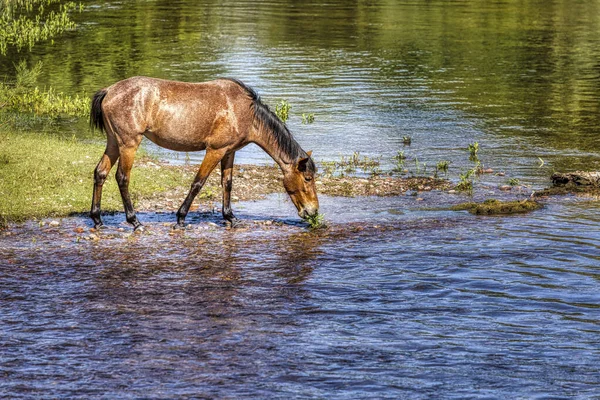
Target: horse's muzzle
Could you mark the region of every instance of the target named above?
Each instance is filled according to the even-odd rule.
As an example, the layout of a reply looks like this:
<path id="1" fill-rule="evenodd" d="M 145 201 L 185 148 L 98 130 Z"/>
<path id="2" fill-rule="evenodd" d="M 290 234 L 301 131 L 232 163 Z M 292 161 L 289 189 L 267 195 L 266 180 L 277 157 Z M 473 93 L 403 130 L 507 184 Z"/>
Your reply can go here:
<path id="1" fill-rule="evenodd" d="M 307 219 L 307 218 L 316 216 L 318 213 L 318 208 L 316 207 L 306 207 L 299 211 L 298 214 L 302 219 Z"/>

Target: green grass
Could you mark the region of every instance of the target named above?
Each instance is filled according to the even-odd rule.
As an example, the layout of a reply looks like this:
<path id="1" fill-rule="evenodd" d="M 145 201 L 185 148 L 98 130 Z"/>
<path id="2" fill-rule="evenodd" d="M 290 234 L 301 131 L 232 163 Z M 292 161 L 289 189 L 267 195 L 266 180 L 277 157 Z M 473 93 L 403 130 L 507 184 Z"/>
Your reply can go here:
<path id="1" fill-rule="evenodd" d="M 104 145 L 100 143 L 84 143 L 75 139 L 64 139 L 53 136 L 0 130 L 0 227 L 10 222 L 20 222 L 33 218 L 66 216 L 73 213 L 88 212 L 90 207 L 93 184 L 93 171 L 104 150 Z M 185 176 L 179 172 L 165 168 L 158 170 L 148 167 L 133 165 L 130 189 L 133 199 L 152 198 L 156 193 L 181 187 L 188 188 L 193 176 Z M 104 186 L 102 205 L 102 211 L 122 211 L 123 207 L 114 175 L 117 167 L 113 167 L 111 173 Z M 138 153 L 138 159 L 144 154 Z"/>
<path id="2" fill-rule="evenodd" d="M 320 213 L 315 214 L 317 215 L 307 217 L 306 220 L 308 222 L 309 226 L 311 229 L 315 229 L 320 228 L 325 226 L 324 221 L 324 215 Z"/>

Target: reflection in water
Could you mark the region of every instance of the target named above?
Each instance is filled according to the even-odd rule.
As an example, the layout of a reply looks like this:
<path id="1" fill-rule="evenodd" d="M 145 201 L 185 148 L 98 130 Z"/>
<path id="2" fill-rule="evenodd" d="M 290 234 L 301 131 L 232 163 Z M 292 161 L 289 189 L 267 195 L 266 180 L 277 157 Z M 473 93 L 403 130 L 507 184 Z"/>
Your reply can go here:
<path id="1" fill-rule="evenodd" d="M 98 4 L 87 1 L 84 13 L 75 15 L 80 29 L 52 46 L 37 46 L 31 55 L 13 54 L 0 62 L 5 74 L 13 74 L 13 60 L 23 57 L 44 61 L 43 84 L 50 84 L 61 91 L 91 94 L 98 89 L 130 76 L 145 75 L 190 81 L 201 81 L 232 75 L 257 88 L 271 105 L 285 97 L 293 106 L 290 125 L 304 147 L 313 149 L 318 160 L 338 159 L 355 151 L 373 157 L 382 156 L 389 170 L 392 156 L 402 149 L 402 136 L 411 135 L 413 145 L 404 151 L 431 165 L 447 158 L 455 169 L 466 165 L 466 144 L 477 140 L 482 144 L 481 159 L 487 165 L 537 183 L 554 169 L 600 168 L 598 127 L 600 123 L 599 68 L 600 50 L 600 4 L 596 1 L 581 1 L 565 6 L 562 1 L 492 2 L 464 1 L 450 5 L 443 1 L 413 2 L 312 2 L 186 1 L 168 2 L 155 0 Z M 240 154 L 237 161 L 271 163 L 270 159 L 254 146 Z M 62 129 L 82 136 L 89 132 L 84 121 L 73 127 L 71 120 Z M 316 122 L 307 126 L 300 123 L 302 113 L 315 113 Z M 546 168 L 538 169 L 538 157 L 544 158 Z M 179 157 L 173 153 L 165 153 L 168 158 Z M 192 161 L 203 157 L 192 153 Z"/>

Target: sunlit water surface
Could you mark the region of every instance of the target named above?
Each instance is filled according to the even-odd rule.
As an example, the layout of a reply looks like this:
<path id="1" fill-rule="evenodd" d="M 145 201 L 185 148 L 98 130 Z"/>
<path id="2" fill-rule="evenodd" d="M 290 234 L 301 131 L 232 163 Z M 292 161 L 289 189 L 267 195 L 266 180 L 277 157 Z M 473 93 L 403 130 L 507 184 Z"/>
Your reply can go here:
<path id="1" fill-rule="evenodd" d="M 191 230 L 170 235 L 174 214 L 140 214 L 149 231 L 132 237 L 122 214 L 105 217 L 113 229 L 100 233 L 100 240 L 85 240 L 91 223 L 84 217 L 65 218 L 57 228 L 31 222 L 0 234 L 0 397 L 209 398 L 533 398 L 600 397 L 600 206 L 596 199 L 562 198 L 529 215 L 485 218 L 439 208 L 466 198 L 436 193 L 385 199 L 320 198 L 329 228 L 310 232 L 296 217 L 291 203 L 281 196 L 233 206 L 247 227 L 227 231 L 217 213 L 190 214 Z M 318 162 L 357 152 L 382 159 L 382 169 L 391 170 L 395 153 L 405 151 L 412 169 L 449 159 L 451 180 L 469 167 L 466 144 L 479 140 L 481 162 L 506 176 L 485 176 L 482 181 L 494 187 L 512 176 L 535 188 L 545 186 L 552 170 L 599 169 L 600 73 L 600 7 L 596 1 L 468 2 L 305 2 L 86 1 L 77 31 L 50 44 L 37 46 L 31 55 L 14 53 L 0 63 L 9 76 L 14 59 L 44 60 L 42 82 L 67 93 L 89 93 L 135 74 L 198 82 L 230 75 L 253 85 L 271 105 L 285 98 L 293 105 L 290 127 L 306 151 L 312 149 Z M 62 121 L 59 132 L 94 139 L 82 122 Z M 239 162 L 272 162 L 254 146 L 239 152 Z M 302 125 L 301 113 L 315 113 L 315 124 Z M 160 152 L 165 159 L 182 163 L 186 156 Z M 402 147 L 402 136 L 412 137 L 412 146 Z M 203 154 L 189 154 L 190 162 L 199 162 Z M 478 188 L 477 198 L 484 198 L 486 189 Z"/>

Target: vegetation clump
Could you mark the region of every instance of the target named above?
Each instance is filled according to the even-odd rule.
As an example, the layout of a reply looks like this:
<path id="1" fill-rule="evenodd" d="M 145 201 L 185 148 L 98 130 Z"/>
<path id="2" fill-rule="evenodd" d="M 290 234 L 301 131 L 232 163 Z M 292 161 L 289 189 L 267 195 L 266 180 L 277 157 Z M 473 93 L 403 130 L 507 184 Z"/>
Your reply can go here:
<path id="1" fill-rule="evenodd" d="M 54 118 L 62 116 L 79 117 L 88 117 L 90 108 L 90 102 L 87 97 L 78 95 L 70 96 L 57 91 L 53 88 L 40 89 L 36 84 L 37 79 L 42 69 L 42 63 L 40 62 L 30 69 L 24 60 L 15 66 L 16 70 L 16 78 L 14 83 L 0 83 L 0 104 L 3 109 L 13 111 L 24 113 L 30 113 L 39 116 Z"/>
<path id="2" fill-rule="evenodd" d="M 289 113 L 292 107 L 288 101 L 286 100 L 282 100 L 276 105 L 275 110 L 275 112 L 278 117 L 282 122 L 286 123 L 289 118 Z"/>
<path id="3" fill-rule="evenodd" d="M 315 214 L 317 215 L 311 216 L 310 216 L 305 219 L 309 225 L 310 229 L 316 229 L 320 228 L 325 227 L 324 219 L 324 215 L 320 213 Z"/>
<path id="4" fill-rule="evenodd" d="M 510 201 L 502 201 L 495 199 L 488 199 L 481 203 L 471 202 L 459 204 L 452 207 L 452 210 L 466 210 L 475 215 L 490 215 L 526 213 L 527 212 L 533 211 L 542 207 L 542 205 L 536 201 L 531 199 Z"/>
<path id="5" fill-rule="evenodd" d="M 71 19 L 69 14 L 78 8 L 82 10 L 82 5 L 74 2 L 63 2 L 59 0 L 1 0 L 0 5 L 0 54 L 6 55 L 9 46 L 15 46 L 19 52 L 24 47 L 31 51 L 35 43 L 53 38 L 65 32 L 76 28 L 76 24 Z M 58 4 L 58 8 L 53 5 Z"/>
<path id="6" fill-rule="evenodd" d="M 309 113 L 307 114 L 303 113 L 302 116 L 302 124 L 312 124 L 314 121 L 315 120 L 314 113 Z"/>

